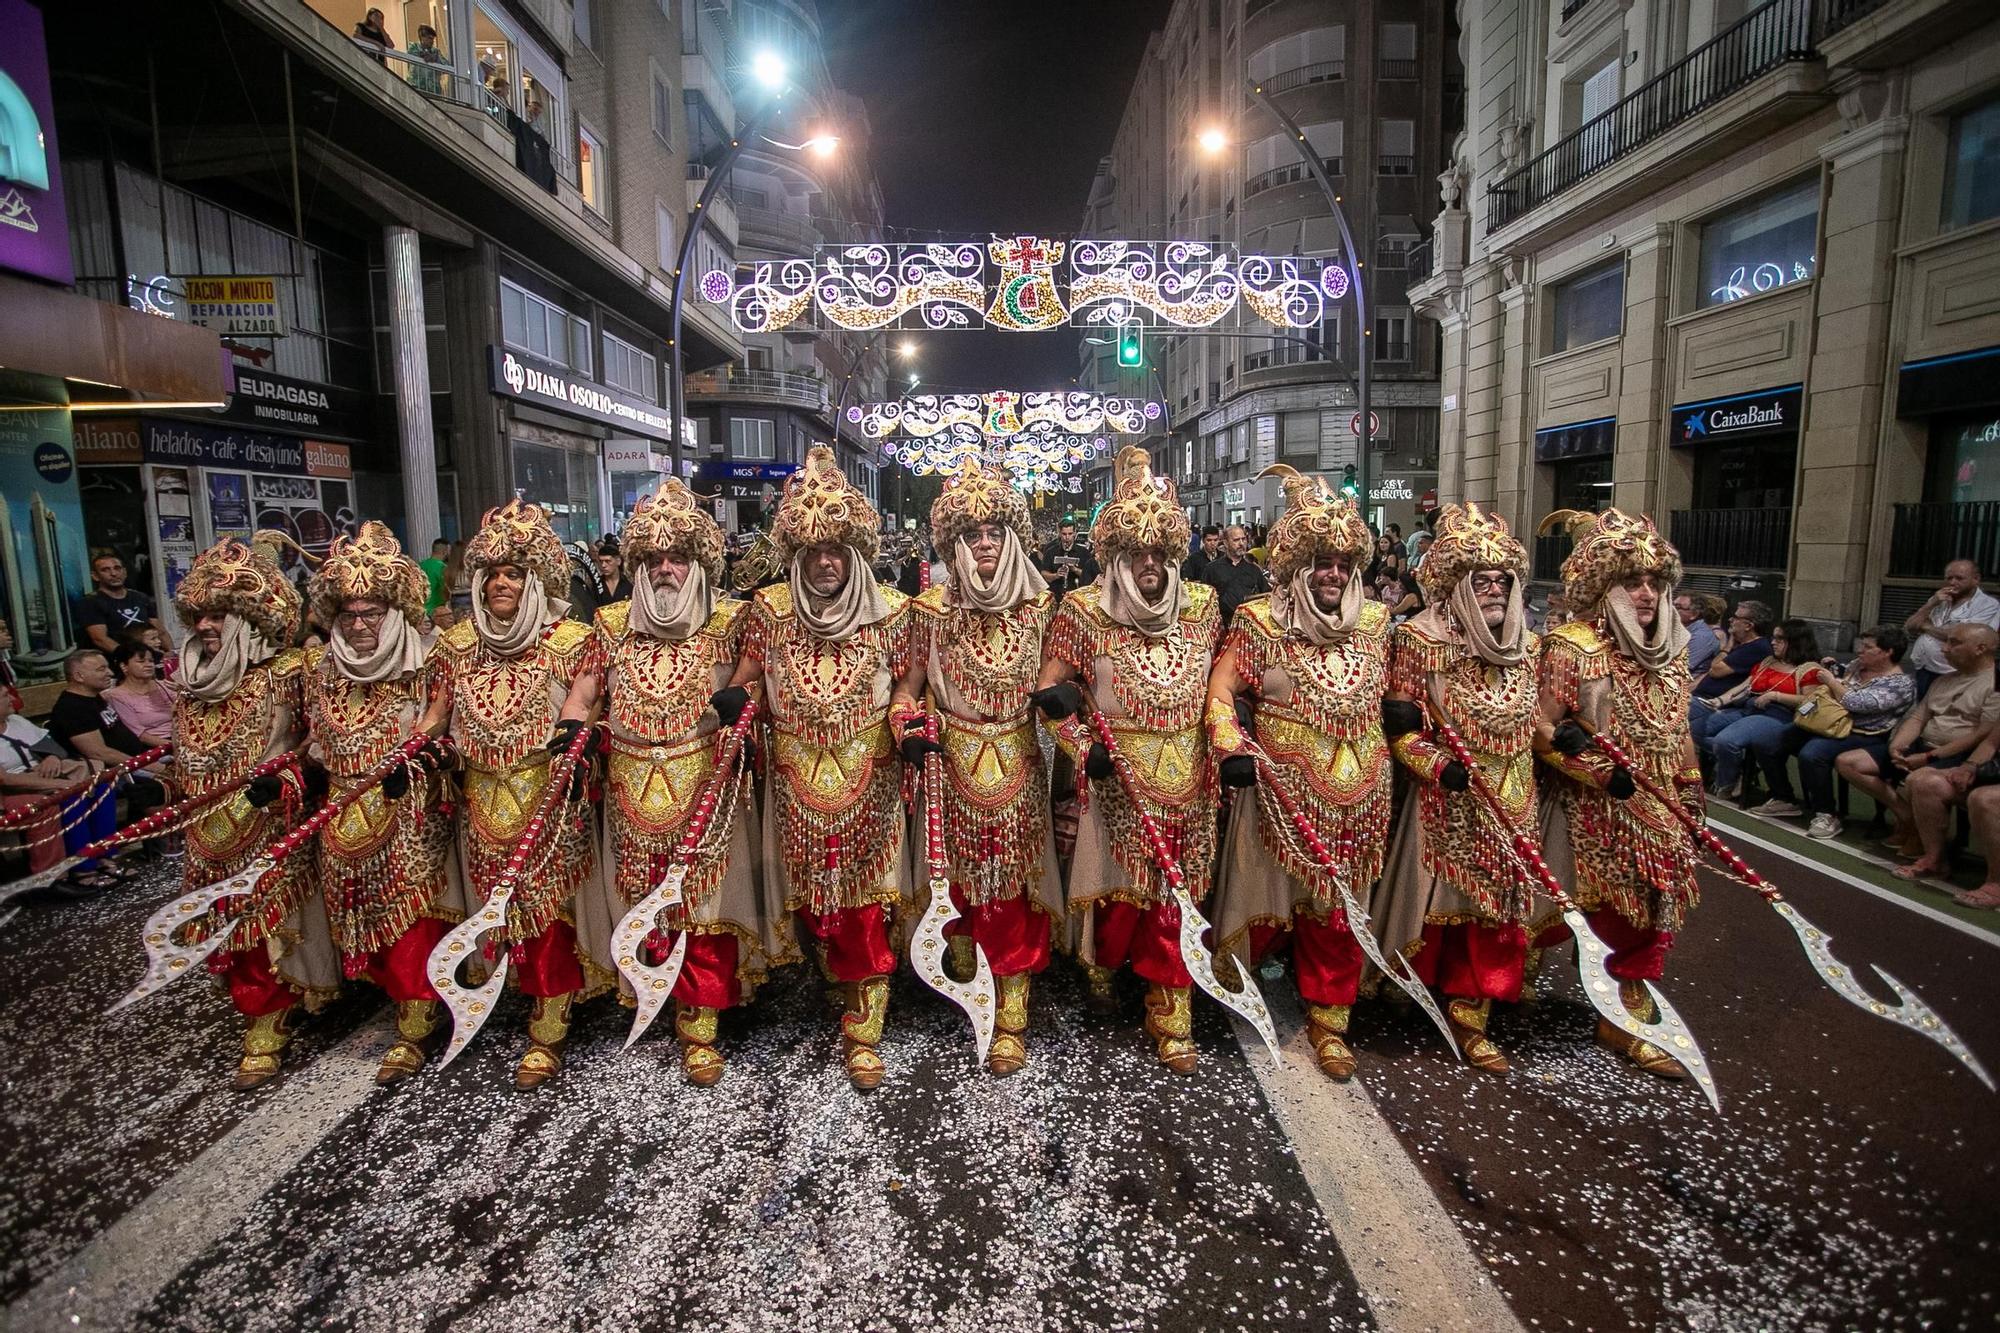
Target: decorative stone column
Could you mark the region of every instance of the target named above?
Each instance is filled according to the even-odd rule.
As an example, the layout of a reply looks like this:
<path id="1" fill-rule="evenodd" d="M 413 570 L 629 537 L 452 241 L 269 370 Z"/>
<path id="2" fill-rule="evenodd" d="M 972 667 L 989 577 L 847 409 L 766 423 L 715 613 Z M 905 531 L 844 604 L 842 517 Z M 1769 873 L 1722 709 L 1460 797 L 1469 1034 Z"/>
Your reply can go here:
<path id="1" fill-rule="evenodd" d="M 405 515 L 405 549 L 422 559 L 441 533 L 435 445 L 431 412 L 429 367 L 419 235 L 411 226 L 391 225 L 384 228 L 385 270 Z"/>

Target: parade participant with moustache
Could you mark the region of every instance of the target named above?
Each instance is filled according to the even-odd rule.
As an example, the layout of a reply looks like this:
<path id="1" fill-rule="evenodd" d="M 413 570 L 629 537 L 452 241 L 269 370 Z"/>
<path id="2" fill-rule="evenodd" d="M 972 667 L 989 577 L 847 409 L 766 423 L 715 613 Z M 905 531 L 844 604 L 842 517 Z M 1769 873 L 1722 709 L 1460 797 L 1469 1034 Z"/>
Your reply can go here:
<path id="1" fill-rule="evenodd" d="M 773 889 L 817 943 L 825 973 L 843 989 L 842 1038 L 846 1073 L 857 1090 L 878 1087 L 886 1071 L 878 1050 L 895 959 L 890 931 L 895 903 L 909 896 L 899 764 L 887 713 L 893 688 L 909 667 L 905 597 L 871 577 L 881 524 L 875 509 L 842 473 L 832 449 L 815 445 L 800 470 L 787 480 L 771 535 L 785 581 L 757 590 L 740 660 L 729 684 L 711 700 L 724 724 L 732 724 L 756 690 L 768 715 L 771 732 L 763 858 Z"/>
<path id="2" fill-rule="evenodd" d="M 666 875 L 715 766 L 718 720 L 709 699 L 731 676 L 741 653 L 749 603 L 723 596 L 722 534 L 681 480 L 669 479 L 655 496 L 640 501 L 623 531 L 619 552 L 629 599 L 599 609 L 595 623 L 600 671 L 578 683 L 586 703 L 603 694 L 609 727 L 603 856 L 617 903 L 627 910 L 648 896 Z M 741 1004 L 772 966 L 798 959 L 781 903 L 756 873 L 759 825 L 746 770 L 739 786 L 723 793 L 714 821 L 681 886 L 681 901 L 668 907 L 653 945 L 663 958 L 683 931 L 688 941 L 673 993 L 684 1075 L 693 1085 L 710 1086 L 722 1078 L 726 1062 L 717 1047 L 719 1011 Z"/>
<path id="3" fill-rule="evenodd" d="M 1348 890 L 1364 908 L 1380 868 L 1390 820 L 1392 777 L 1381 717 L 1391 629 L 1387 606 L 1366 598 L 1361 572 L 1373 539 L 1355 504 L 1282 463 L 1262 475 L 1282 477 L 1287 507 L 1270 534 L 1272 593 L 1247 600 L 1238 609 L 1209 679 L 1206 717 L 1210 740 L 1224 785 L 1250 789 L 1236 799 L 1213 912 L 1218 948 L 1253 961 L 1290 934 L 1293 969 L 1318 1064 L 1337 1081 L 1352 1077 L 1356 1063 L 1345 1036 L 1363 970 L 1363 958 L 1332 876 L 1318 864 L 1300 828 L 1269 785 L 1275 781 L 1344 868 Z M 1237 713 L 1240 701 L 1254 705 L 1254 724 L 1246 733 Z M 1253 739 L 1273 768 L 1262 775 L 1251 752 Z"/>
<path id="4" fill-rule="evenodd" d="M 1685 663 L 1687 630 L 1671 611 L 1672 593 L 1682 574 L 1679 554 L 1648 520 L 1610 509 L 1596 515 L 1558 510 L 1542 521 L 1540 532 L 1567 526 L 1575 543 L 1560 572 L 1575 618 L 1544 639 L 1539 665 L 1539 721 L 1534 749 L 1560 779 L 1544 799 L 1544 849 L 1558 874 L 1573 860 L 1573 896 L 1610 952 L 1606 964 L 1628 1011 L 1645 1023 L 1658 1015 L 1641 982 L 1660 980 L 1672 942 L 1696 904 L 1698 849 L 1684 825 L 1589 739 L 1589 732 L 1603 731 L 1685 810 L 1700 819 L 1705 805 L 1702 781 L 1686 719 L 1691 686 Z M 1662 1049 L 1599 1019 L 1597 1039 L 1650 1074 L 1685 1079 L 1686 1069 Z"/>
<path id="5" fill-rule="evenodd" d="M 311 752 L 328 775 L 331 798 L 339 799 L 369 784 L 318 836 L 318 873 L 332 934 L 348 977 L 367 977 L 397 1005 L 397 1040 L 381 1062 L 376 1083 L 389 1085 L 420 1071 L 440 1025 L 439 1000 L 428 975 L 427 958 L 448 929 L 466 914 L 453 845 L 453 823 L 439 771 L 445 753 L 434 745 L 375 785 L 369 776 L 414 730 L 428 706 L 431 685 L 420 633 L 428 580 L 384 524 L 370 521 L 352 538 L 338 537 L 308 587 L 317 620 L 329 630 L 328 642 L 307 650 L 302 691 Z"/>
<path id="6" fill-rule="evenodd" d="M 1441 510 L 1427 554 L 1417 572 L 1427 608 L 1394 631 L 1389 700 L 1383 712 L 1394 755 L 1419 784 L 1399 815 L 1385 874 L 1370 916 L 1384 949 L 1402 951 L 1418 979 L 1444 993 L 1446 1020 L 1468 1063 L 1490 1072 L 1507 1072 L 1507 1058 L 1486 1034 L 1492 1003 L 1520 1000 L 1526 951 L 1537 926 L 1535 899 L 1512 853 L 1512 832 L 1533 827 L 1535 790 L 1532 747 L 1537 705 L 1537 637 L 1524 625 L 1523 586 L 1528 567 L 1527 552 L 1501 519 L 1471 503 Z M 1497 816 L 1470 787 L 1470 774 L 1440 737 L 1436 717 L 1442 717 L 1463 741 L 1500 808 Z"/>
<path id="7" fill-rule="evenodd" d="M 974 941 L 985 950 L 1000 995 L 987 1067 L 998 1076 L 1023 1068 L 1030 978 L 1048 965 L 1053 928 L 1064 921 L 1061 881 L 1050 822 L 1048 783 L 1029 703 L 1056 599 L 1029 556 L 1030 530 L 1026 497 L 1000 469 L 969 460 L 944 486 L 931 511 L 932 540 L 951 573 L 911 602 L 910 661 L 890 708 L 905 759 L 920 767 L 926 752 L 941 751 L 944 780 L 943 826 L 952 897 L 964 915 L 948 928 L 954 966 L 962 980 L 972 976 Z M 924 739 L 926 688 L 937 704 L 940 737 L 935 744 Z"/>
<path id="8" fill-rule="evenodd" d="M 1195 903 L 1208 897 L 1215 848 L 1217 788 L 1201 723 L 1211 662 L 1220 627 L 1214 588 L 1181 584 L 1179 564 L 1189 547 L 1190 525 L 1170 479 L 1153 477 L 1145 449 L 1130 445 L 1116 458 L 1114 498 L 1101 509 L 1092 533 L 1102 565 L 1098 580 L 1065 597 L 1049 632 L 1034 699 L 1063 754 L 1090 779 L 1082 798 L 1067 890 L 1078 954 L 1086 965 L 1093 1009 L 1107 1013 L 1114 1008 L 1113 971 L 1126 963 L 1149 983 L 1145 1022 L 1161 1062 L 1177 1073 L 1192 1072 L 1198 1055 L 1191 1037 L 1190 976 L 1180 952 L 1178 908 L 1142 833 L 1141 810 L 1155 821 Z M 1110 752 L 1089 729 L 1086 710 L 1102 714 L 1131 772 L 1138 809 L 1117 779 Z"/>
<path id="9" fill-rule="evenodd" d="M 275 560 L 278 534 L 259 533 L 253 545 L 227 539 L 199 555 L 175 594 L 174 609 L 183 631 L 173 724 L 177 777 L 185 796 L 198 797 L 239 781 L 257 765 L 297 747 L 301 738 L 304 657 L 290 646 L 301 622 L 302 600 Z M 240 1090 L 257 1086 L 277 1075 L 296 1006 L 317 1009 L 338 992 L 340 972 L 315 874 L 305 857 L 278 862 L 248 898 L 229 905 L 238 914 L 227 941 L 208 961 L 249 1023 L 233 1085 Z M 299 819 L 303 803 L 302 781 L 296 768 L 260 778 L 206 809 L 185 829 L 184 887 L 190 891 L 225 879 L 243 870 Z"/>

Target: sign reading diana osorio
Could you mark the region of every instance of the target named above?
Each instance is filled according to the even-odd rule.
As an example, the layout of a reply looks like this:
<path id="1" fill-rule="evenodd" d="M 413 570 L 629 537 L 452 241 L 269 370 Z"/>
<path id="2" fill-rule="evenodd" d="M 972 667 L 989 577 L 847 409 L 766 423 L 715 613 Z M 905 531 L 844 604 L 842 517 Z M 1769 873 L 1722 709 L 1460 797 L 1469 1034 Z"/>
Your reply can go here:
<path id="1" fill-rule="evenodd" d="M 192 276 L 184 278 L 186 321 L 212 330 L 224 336 L 285 337 L 287 329 L 280 306 L 276 276 Z"/>
<path id="2" fill-rule="evenodd" d="M 652 403 L 590 381 L 578 379 L 563 369 L 534 362 L 508 349 L 491 347 L 493 390 L 515 398 L 623 428 L 630 433 L 671 441 L 672 433 L 669 417 Z"/>

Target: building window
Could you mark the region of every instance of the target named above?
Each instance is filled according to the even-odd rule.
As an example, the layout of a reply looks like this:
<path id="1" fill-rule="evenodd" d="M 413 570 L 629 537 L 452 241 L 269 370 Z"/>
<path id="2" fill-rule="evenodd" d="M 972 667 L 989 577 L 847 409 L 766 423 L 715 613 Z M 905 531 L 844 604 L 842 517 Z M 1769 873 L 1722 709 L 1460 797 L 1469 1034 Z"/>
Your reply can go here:
<path id="1" fill-rule="evenodd" d="M 1551 352 L 1562 352 L 1617 336 L 1622 332 L 1624 258 L 1620 257 L 1555 285 L 1552 292 Z"/>
<path id="2" fill-rule="evenodd" d="M 1947 232 L 2000 216 L 2000 98 L 1954 117 L 1950 124 L 1947 157 L 1947 168 L 1941 226 Z"/>
<path id="3" fill-rule="evenodd" d="M 1246 420 L 1237 423 L 1231 434 L 1231 461 L 1235 463 L 1243 463 L 1249 460 L 1251 422 Z"/>
<path id="4" fill-rule="evenodd" d="M 656 357 L 606 331 L 605 338 L 605 364 L 604 383 L 652 402 L 658 402 L 658 362 Z"/>
<path id="5" fill-rule="evenodd" d="M 595 49 L 593 12 L 596 0 L 573 0 L 573 32 L 579 43 L 588 48 Z"/>
<path id="6" fill-rule="evenodd" d="M 1410 336 L 1410 316 L 1408 310 L 1383 310 L 1376 314 L 1373 352 L 1377 361 L 1407 361 L 1411 358 Z"/>
<path id="7" fill-rule="evenodd" d="M 1254 142 L 1245 149 L 1243 197 L 1247 199 L 1263 191 L 1308 179 L 1310 173 L 1292 136 L 1280 133 Z M 1321 158 L 1329 175 L 1341 175 L 1344 133 L 1344 122 L 1319 122 L 1303 128 L 1308 144 Z"/>
<path id="8" fill-rule="evenodd" d="M 1320 411 L 1316 410 L 1285 412 L 1281 418 L 1281 454 L 1290 457 L 1312 457 L 1316 466 L 1320 443 Z"/>
<path id="9" fill-rule="evenodd" d="M 1380 28 L 1380 77 L 1387 79 L 1415 79 L 1417 75 L 1417 26 L 1409 23 L 1383 23 Z"/>
<path id="10" fill-rule="evenodd" d="M 1344 74 L 1344 27 L 1337 25 L 1304 30 L 1267 44 L 1249 56 L 1248 73 L 1252 82 L 1263 86 L 1267 93 L 1341 79 Z"/>
<path id="11" fill-rule="evenodd" d="M 656 200 L 656 223 L 657 265 L 662 271 L 669 271 L 677 252 L 677 215 L 667 205 Z"/>
<path id="12" fill-rule="evenodd" d="M 1379 122 L 1379 174 L 1386 176 L 1405 176 L 1414 174 L 1414 121 L 1399 119 L 1386 119 Z"/>
<path id="13" fill-rule="evenodd" d="M 503 340 L 509 345 L 555 364 L 572 368 L 588 376 L 592 368 L 590 324 L 506 279 L 501 279 L 501 295 Z"/>
<path id="14" fill-rule="evenodd" d="M 1820 184 L 1816 174 L 1707 219 L 1701 224 L 1697 308 L 1727 303 L 1811 278 L 1814 272 Z"/>
<path id="15" fill-rule="evenodd" d="M 775 456 L 775 424 L 769 419 L 737 417 L 730 420 L 730 456 L 735 459 L 752 460 L 772 460 Z"/>
<path id="16" fill-rule="evenodd" d="M 603 193 L 608 179 L 602 139 L 594 132 L 579 121 L 578 139 L 579 188 L 586 205 L 601 216 L 607 212 L 607 202 Z"/>
<path id="17" fill-rule="evenodd" d="M 674 92 L 671 85 L 656 65 L 651 69 L 652 85 L 652 127 L 657 137 L 664 143 L 671 147 L 675 104 Z"/>

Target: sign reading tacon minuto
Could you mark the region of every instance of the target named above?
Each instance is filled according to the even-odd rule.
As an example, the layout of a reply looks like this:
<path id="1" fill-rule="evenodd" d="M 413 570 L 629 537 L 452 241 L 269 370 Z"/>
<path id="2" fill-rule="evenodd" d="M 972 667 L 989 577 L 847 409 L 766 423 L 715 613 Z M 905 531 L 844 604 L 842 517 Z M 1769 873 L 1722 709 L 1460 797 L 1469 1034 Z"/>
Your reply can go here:
<path id="1" fill-rule="evenodd" d="M 625 432 L 672 441 L 670 419 L 657 405 L 589 380 L 578 378 L 570 371 L 528 358 L 511 349 L 490 347 L 493 390 L 507 396 L 615 426 Z"/>

